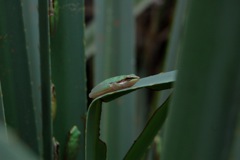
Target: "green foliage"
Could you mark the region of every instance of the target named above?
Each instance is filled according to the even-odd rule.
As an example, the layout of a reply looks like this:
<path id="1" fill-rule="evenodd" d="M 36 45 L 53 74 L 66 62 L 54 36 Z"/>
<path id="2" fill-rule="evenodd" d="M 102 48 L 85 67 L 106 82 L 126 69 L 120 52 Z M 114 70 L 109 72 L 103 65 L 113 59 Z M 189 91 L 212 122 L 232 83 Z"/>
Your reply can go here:
<path id="1" fill-rule="evenodd" d="M 2 135 L 4 139 L 7 139 L 8 138 L 7 133 L 7 128 L 6 124 L 5 113 L 3 101 L 3 97 L 2 93 L 1 82 L 0 83 L 0 122 L 2 125 L 1 129 L 3 134 L 4 135 Z M 5 132 L 5 136 L 4 134 Z"/>
<path id="2" fill-rule="evenodd" d="M 240 57 L 240 48 L 238 44 L 240 43 L 239 32 L 240 23 L 239 18 L 240 12 L 237 6 L 240 5 L 239 1 L 222 1 L 192 1 L 188 5 L 187 12 L 187 16 L 185 20 L 180 53 L 181 58 L 178 67 L 178 76 L 175 86 L 175 90 L 170 108 L 165 131 L 162 158 L 164 160 L 184 160 L 188 159 L 203 160 L 210 160 L 229 159 L 230 147 L 233 142 L 233 133 L 239 112 L 239 106 L 240 102 L 238 97 L 240 93 L 240 65 L 239 61 Z"/>
<path id="3" fill-rule="evenodd" d="M 151 144 L 154 138 L 157 134 L 161 128 L 167 116 L 168 107 L 170 102 L 170 97 L 168 97 L 164 103 L 156 110 L 154 114 L 146 125 L 146 126 L 142 132 L 132 146 L 124 158 L 126 160 L 137 159 L 141 159 L 141 158 L 144 154 L 148 148 Z"/>
<path id="4" fill-rule="evenodd" d="M 132 12 L 133 4 L 133 0 L 125 0 L 117 1 L 112 0 L 108 1 L 95 1 L 96 14 L 95 19 L 95 38 L 96 54 L 94 58 L 94 80 L 95 84 L 114 76 L 131 74 L 136 72 L 135 63 L 136 59 L 135 54 L 135 30 L 134 17 Z M 101 126 L 102 138 L 106 143 L 108 147 L 107 157 L 110 159 L 122 159 L 125 153 L 131 145 L 131 143 L 135 138 L 136 124 L 135 126 L 136 110 L 136 95 L 132 94 L 103 105 L 103 114 L 101 118 Z M 123 130 L 128 130 L 128 132 L 120 132 Z M 110 129 L 115 127 L 115 130 Z M 128 123 L 128 125 L 124 124 Z"/>
<path id="5" fill-rule="evenodd" d="M 37 22 L 38 12 L 37 8 L 32 10 L 30 15 L 30 6 L 37 6 L 36 0 L 31 2 L 25 1 L 21 4 L 21 2 L 5 1 L 1 1 L 0 5 L 1 7 L 0 22 L 1 26 L 0 31 L 1 38 L 0 59 L 0 73 L 5 111 L 7 124 L 15 129 L 19 137 L 24 140 L 26 144 L 28 144 L 37 155 L 42 155 L 42 133 L 41 110 L 41 91 L 39 90 L 40 82 L 40 55 L 38 46 L 39 42 L 39 32 L 34 32 L 38 29 Z"/>
<path id="6" fill-rule="evenodd" d="M 84 153 L 84 148 L 85 124 L 85 115 L 87 106 L 86 91 L 86 81 L 84 47 L 84 5 L 83 0 L 74 0 L 68 1 L 62 0 L 58 0 L 57 7 L 56 5 L 58 11 L 52 17 L 57 19 L 53 22 L 55 22 L 54 27 L 51 32 L 51 43 L 52 81 L 55 85 L 56 91 L 57 111 L 53 126 L 53 134 L 59 142 L 60 146 L 65 145 L 66 141 L 67 134 L 71 127 L 75 125 L 80 129 L 81 135 L 79 143 L 80 145 L 79 159 L 84 159 L 85 151 Z M 65 147 L 60 147 L 60 153 L 64 153 L 62 149 Z"/>
<path id="7" fill-rule="evenodd" d="M 106 152 L 106 148 L 104 147 L 98 147 L 102 142 L 100 138 L 100 120 L 102 109 L 102 102 L 108 102 L 113 100 L 119 97 L 141 88 L 149 88 L 154 90 L 158 90 L 167 89 L 171 88 L 172 84 L 173 83 L 175 78 L 176 72 L 172 72 L 164 73 L 144 78 L 140 79 L 134 86 L 122 90 L 116 91 L 100 96 L 95 99 L 94 99 L 89 108 L 87 116 L 86 133 L 86 159 L 88 160 L 95 159 Z M 127 158 L 132 156 L 132 152 L 134 155 L 140 151 L 144 152 L 147 148 L 147 147 L 157 133 L 158 129 L 156 127 L 154 132 L 152 129 L 157 126 L 156 125 L 160 128 L 162 126 L 157 124 L 161 123 L 161 125 L 164 121 L 166 116 L 166 112 L 161 111 L 159 115 L 151 120 L 149 123 L 150 124 L 149 129 L 147 126 L 145 131 L 142 136 L 140 136 L 139 140 L 135 146 L 134 146 L 133 147 L 133 151 L 131 151 L 130 155 L 127 156 Z M 147 138 L 148 139 L 144 141 L 146 142 L 141 142 L 143 138 Z M 146 134 L 150 132 L 152 136 Z M 135 147 L 139 147 L 139 148 L 135 150 L 134 151 Z M 101 153 L 99 153 L 99 150 L 101 150 Z M 134 157 L 136 158 L 136 156 L 133 156 Z"/>
<path id="8" fill-rule="evenodd" d="M 15 2 L 0 0 L 1 17 L 0 24 L 0 80 L 2 85 L 1 104 L 1 121 L 6 117 L 6 123 L 9 128 L 13 128 L 17 136 L 28 145 L 28 146 L 40 159 L 44 158 L 50 160 L 53 158 L 52 142 L 52 135 L 51 101 L 50 86 L 51 82 L 50 51 L 49 15 L 48 5 L 48 1 L 41 2 L 36 0 L 32 1 L 23 1 Z M 67 99 L 61 98 L 62 93 L 59 93 L 59 103 L 66 107 L 66 112 L 63 116 L 67 115 L 69 108 L 71 112 L 67 122 L 63 117 L 59 123 L 59 113 L 55 122 L 56 124 L 60 123 L 64 129 L 59 132 L 54 133 L 60 140 L 62 148 L 64 148 L 67 131 L 74 125 L 78 125 L 83 135 L 81 138 L 81 148 L 84 148 L 84 120 L 86 104 L 85 81 L 85 65 L 83 41 L 83 0 L 78 2 L 73 2 L 69 1 L 68 4 L 64 4 L 59 12 L 62 11 L 61 13 L 55 13 L 55 17 L 64 13 L 68 15 L 74 13 L 73 16 L 68 17 L 68 20 L 74 22 L 75 29 L 69 29 L 69 31 L 74 31 L 74 35 L 76 30 L 79 30 L 78 37 L 73 36 L 75 44 L 71 42 L 75 47 L 67 45 L 68 52 L 60 52 L 58 56 L 67 55 L 64 60 L 66 65 L 71 59 L 76 61 L 77 66 L 73 66 L 72 72 L 75 78 L 67 77 L 71 79 L 70 86 L 62 92 L 71 95 L 76 94 L 75 98 L 72 96 L 66 100 L 71 104 L 60 103 Z M 59 69 L 66 69 L 59 67 L 57 71 L 53 68 L 53 79 L 57 82 L 63 77 L 56 77 L 56 72 L 66 73 Z M 51 48 L 53 51 L 57 50 L 53 47 L 61 40 L 57 31 L 55 35 L 59 38 L 57 42 L 52 44 Z M 81 67 L 79 71 L 81 80 L 75 76 L 76 70 L 80 65 Z M 61 32 L 61 25 L 56 22 L 59 28 L 54 28 Z M 80 19 L 78 27 L 75 22 L 80 16 Z M 56 84 L 57 90 L 61 89 L 58 82 Z M 56 66 L 54 55 L 53 57 L 53 66 Z M 81 149 L 82 157 L 84 157 L 84 150 Z M 63 23 L 63 17 L 58 21 Z M 81 101 L 76 104 L 76 99 Z M 76 83 L 72 83 L 74 79 Z M 82 120 L 78 117 L 82 116 Z M 79 99 L 79 94 L 82 99 Z"/>
<path id="9" fill-rule="evenodd" d="M 104 94 L 93 100 L 87 110 L 86 60 L 85 52 L 89 58 L 89 53 L 94 56 L 93 77 L 89 76 L 88 81 L 97 82 L 114 76 L 133 73 L 137 75 L 135 48 L 135 19 L 146 9 L 159 4 L 150 0 L 95 1 L 96 15 L 94 22 L 84 31 L 84 0 L 53 0 L 46 1 L 34 0 L 12 1 L 0 0 L 0 151 L 1 159 L 43 159 L 50 160 L 58 158 L 70 160 L 116 159 L 153 159 L 156 153 L 162 160 L 189 159 L 200 160 L 239 159 L 238 147 L 240 143 L 239 132 L 239 122 L 240 68 L 239 9 L 240 3 L 234 0 L 206 1 L 178 1 L 167 51 L 167 57 L 165 65 L 166 72 L 150 76 L 145 76 L 131 87 Z M 133 94 L 132 92 L 138 93 L 139 89 L 148 89 L 154 91 L 160 91 L 173 88 L 171 100 L 168 93 L 164 93 L 153 101 L 159 101 L 163 104 L 157 108 L 154 102 L 145 100 L 146 96 Z M 156 108 L 150 116 L 144 128 L 139 127 L 143 122 L 147 108 Z M 164 129 L 161 137 L 162 145 L 153 141 L 164 124 Z M 56 101 L 56 118 L 51 117 L 51 105 Z M 56 89 L 56 99 L 51 99 L 51 86 L 53 82 Z M 157 24 L 161 16 L 157 15 L 154 19 L 154 24 Z M 86 48 L 84 44 L 84 34 L 86 39 Z M 176 68 L 179 71 L 170 71 Z M 150 148 L 151 144 L 156 147 Z"/>

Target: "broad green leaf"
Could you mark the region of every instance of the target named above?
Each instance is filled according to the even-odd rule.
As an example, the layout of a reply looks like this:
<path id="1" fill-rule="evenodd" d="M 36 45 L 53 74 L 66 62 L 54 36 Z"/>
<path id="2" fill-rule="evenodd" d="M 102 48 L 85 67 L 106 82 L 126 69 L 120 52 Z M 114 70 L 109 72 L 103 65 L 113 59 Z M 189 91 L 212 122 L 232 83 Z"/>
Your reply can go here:
<path id="1" fill-rule="evenodd" d="M 0 33 L 1 37 L 0 58 L 0 75 L 2 87 L 2 91 L 4 95 L 3 99 L 4 103 L 7 124 L 15 129 L 16 133 L 33 151 L 39 155 L 42 155 L 42 137 L 41 104 L 40 74 L 39 41 L 38 15 L 37 2 L 36 0 L 32 1 L 8 1 L 0 0 Z"/>
<path id="2" fill-rule="evenodd" d="M 49 10 L 48 11 L 49 1 L 38 1 L 39 9 L 39 18 L 40 46 L 40 56 L 41 64 L 40 62 L 41 68 L 41 79 L 42 99 L 42 112 L 45 114 L 42 114 L 42 118 L 43 138 L 43 159 L 45 159 L 49 160 L 53 159 L 52 142 L 52 128 L 51 107 L 51 101 L 50 88 L 51 79 L 50 58 L 50 49 L 49 24 L 48 16 Z"/>
<path id="3" fill-rule="evenodd" d="M 63 154 L 64 145 L 66 140 L 69 129 L 74 125 L 78 127 L 81 133 L 80 142 L 80 150 L 78 155 L 78 159 L 84 159 L 84 145 L 85 141 L 84 137 L 85 131 L 85 119 L 84 121 L 87 106 L 86 89 L 86 71 L 85 66 L 84 43 L 84 0 L 57 0 L 57 5 L 55 5 L 57 12 L 54 13 L 53 18 L 55 19 L 54 23 L 54 27 L 51 33 L 51 48 L 52 80 L 55 85 L 56 90 L 56 94 L 57 108 L 56 117 L 53 124 L 54 131 L 54 135 L 61 145 L 60 149 L 60 153 Z"/>
<path id="4" fill-rule="evenodd" d="M 230 151 L 234 138 L 234 132 L 237 122 L 237 118 L 240 109 L 239 105 L 240 101 L 239 97 L 240 93 L 240 65 L 239 61 L 240 57 L 240 34 L 239 30 L 240 26 L 240 11 L 238 6 L 240 6 L 240 1 L 227 0 L 210 1 L 204 0 L 200 1 L 188 0 L 185 12 L 186 16 L 183 25 L 180 49 L 179 50 L 178 73 L 177 80 L 174 87 L 174 93 L 171 104 L 169 108 L 168 117 L 165 124 L 163 148 L 161 160 L 225 160 L 229 158 Z M 185 2 L 180 0 L 178 5 Z"/>

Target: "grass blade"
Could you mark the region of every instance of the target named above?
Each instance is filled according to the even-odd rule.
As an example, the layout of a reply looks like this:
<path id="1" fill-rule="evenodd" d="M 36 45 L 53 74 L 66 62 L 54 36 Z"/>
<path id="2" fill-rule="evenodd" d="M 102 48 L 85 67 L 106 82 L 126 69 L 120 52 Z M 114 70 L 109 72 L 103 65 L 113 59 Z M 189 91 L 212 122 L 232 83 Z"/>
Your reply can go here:
<path id="1" fill-rule="evenodd" d="M 50 1 L 39 1 L 39 19 L 40 39 L 40 49 L 41 69 L 41 82 L 42 96 L 41 94 L 42 100 L 42 114 L 43 112 L 42 117 L 43 139 L 43 159 L 45 159 L 49 160 L 53 159 L 52 142 L 52 125 L 51 108 L 50 79 L 50 49 L 50 42 L 49 25 L 48 12 L 49 14 L 48 6 L 48 2 Z"/>
<path id="2" fill-rule="evenodd" d="M 4 139 L 8 139 L 7 128 L 5 116 L 4 105 L 3 101 L 3 97 L 1 83 L 0 81 L 0 122 L 2 126 L 1 129 L 2 127 L 2 131 L 3 135 L 2 136 L 6 138 Z"/>
<path id="3" fill-rule="evenodd" d="M 146 125 L 144 129 L 132 146 L 126 155 L 124 159 L 127 160 L 137 159 L 141 159 L 142 155 L 145 153 L 149 146 L 152 142 L 154 138 L 157 134 L 158 132 L 161 128 L 167 116 L 167 112 L 170 100 L 170 97 L 168 97 L 164 103 L 158 108 L 152 116 L 151 118 Z"/>

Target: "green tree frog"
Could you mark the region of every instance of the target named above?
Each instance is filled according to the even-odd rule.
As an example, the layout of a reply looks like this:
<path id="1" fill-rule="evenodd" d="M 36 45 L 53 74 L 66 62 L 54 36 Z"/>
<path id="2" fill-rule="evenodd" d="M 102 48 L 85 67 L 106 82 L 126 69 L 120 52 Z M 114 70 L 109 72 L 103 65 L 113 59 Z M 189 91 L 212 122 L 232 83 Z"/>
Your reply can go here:
<path id="1" fill-rule="evenodd" d="M 100 96 L 104 94 L 119 90 L 133 86 L 133 85 L 141 78 L 133 74 L 129 74 L 131 75 L 123 75 L 114 77 L 107 79 L 100 83 L 92 89 L 89 95 L 90 98 L 95 98 Z"/>

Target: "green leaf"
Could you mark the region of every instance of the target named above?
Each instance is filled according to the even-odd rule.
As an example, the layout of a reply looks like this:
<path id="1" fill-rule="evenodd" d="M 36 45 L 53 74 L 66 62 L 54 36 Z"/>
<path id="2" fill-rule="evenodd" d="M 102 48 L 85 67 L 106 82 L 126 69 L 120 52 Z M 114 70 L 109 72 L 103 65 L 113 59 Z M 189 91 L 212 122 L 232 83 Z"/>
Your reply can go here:
<path id="1" fill-rule="evenodd" d="M 126 0 L 116 1 L 113 0 L 109 1 L 96 1 L 95 4 L 96 13 L 95 20 L 95 44 L 97 53 L 94 57 L 95 62 L 94 65 L 94 82 L 97 83 L 109 77 L 128 74 L 135 73 L 136 69 L 135 60 L 136 60 L 135 47 L 135 28 L 134 17 L 132 13 L 133 8 L 133 0 Z M 108 159 L 113 159 L 118 160 L 123 158 L 128 149 L 131 145 L 131 141 L 135 138 L 135 130 L 136 126 L 135 122 L 135 113 L 137 100 L 135 94 L 131 94 L 113 102 L 106 104 L 110 107 L 104 107 L 103 110 L 105 114 L 102 115 L 101 127 L 103 135 L 102 138 L 109 147 L 107 155 Z M 109 129 L 117 125 L 118 127 L 113 130 Z M 123 130 L 127 130 L 130 132 L 120 132 Z M 130 125 L 125 125 L 126 122 Z"/>
<path id="2" fill-rule="evenodd" d="M 186 2 L 188 7 L 186 10 L 187 15 L 185 19 L 180 51 L 180 58 L 178 64 L 178 74 L 171 103 L 164 133 L 162 160 L 185 160 L 189 159 L 200 160 L 224 160 L 229 158 L 230 146 L 233 141 L 233 135 L 240 107 L 239 108 L 240 101 L 239 97 L 240 93 L 240 65 L 239 61 L 240 57 L 240 34 L 239 30 L 240 26 L 240 11 L 238 7 L 240 5 L 240 1 L 229 0 L 209 1 L 206 0 L 198 1 L 191 0 Z M 179 0 L 179 4 L 184 2 Z"/>
<path id="3" fill-rule="evenodd" d="M 104 158 L 106 154 L 106 148 L 104 147 L 99 148 L 99 143 L 103 144 L 102 143 L 99 137 L 100 135 L 100 122 L 102 107 L 102 101 L 107 102 L 111 101 L 121 96 L 129 93 L 135 90 L 143 88 L 149 88 L 155 90 L 160 90 L 167 89 L 171 88 L 174 81 L 175 81 L 176 71 L 172 71 L 170 72 L 162 73 L 152 76 L 140 79 L 134 86 L 121 90 L 105 94 L 93 100 L 89 107 L 87 114 L 86 131 L 86 160 L 96 159 L 97 157 L 99 158 Z M 104 155 L 103 157 L 99 156 Z"/>
<path id="4" fill-rule="evenodd" d="M 7 140 L 8 139 L 7 132 L 7 127 L 6 123 L 5 114 L 3 100 L 3 96 L 2 92 L 1 81 L 0 82 L 0 122 L 2 125 L 1 129 L 2 127 L 2 132 L 6 134 L 5 135 L 3 133 L 3 137 L 4 135 Z"/>
<path id="5" fill-rule="evenodd" d="M 170 100 L 170 95 L 166 100 L 154 113 L 151 118 L 146 125 L 144 129 L 139 136 L 130 149 L 126 155 L 124 159 L 127 160 L 137 159 L 141 159 L 142 156 L 148 148 L 149 146 L 152 142 L 154 138 L 157 134 L 158 132 L 161 128 L 167 116 L 167 112 Z"/>
<path id="6" fill-rule="evenodd" d="M 85 138 L 84 140 L 85 128 L 85 115 L 87 106 L 86 89 L 86 71 L 85 66 L 84 43 L 84 0 L 58 0 L 58 11 L 53 15 L 56 19 L 53 32 L 51 34 L 51 49 L 52 71 L 52 79 L 56 89 L 56 94 L 57 108 L 56 117 L 53 125 L 54 131 L 54 135 L 61 145 L 60 149 L 61 149 L 60 153 L 64 153 L 62 149 L 66 148 L 64 145 L 66 140 L 69 129 L 74 125 L 78 127 L 81 133 L 80 148 L 78 159 L 84 159 L 85 155 L 84 148 Z"/>
<path id="7" fill-rule="evenodd" d="M 42 137 L 41 114 L 41 103 L 40 74 L 39 41 L 38 15 L 37 2 L 35 1 L 8 1 L 0 0 L 0 35 L 1 39 L 0 56 L 0 74 L 4 98 L 3 96 L 7 124 L 15 129 L 16 132 L 25 143 L 30 146 L 33 151 L 39 155 L 42 155 Z"/>
<path id="8" fill-rule="evenodd" d="M 163 90 L 171 88 L 174 81 L 175 81 L 175 77 L 177 73 L 177 71 L 169 71 L 171 72 L 166 72 L 143 78 L 142 78 L 133 86 L 129 88 L 113 92 L 106 94 L 103 96 L 97 98 L 100 99 L 105 102 L 111 101 L 121 96 L 129 93 L 135 90 L 143 88 L 146 88 L 158 91 L 161 90 Z"/>
<path id="9" fill-rule="evenodd" d="M 42 114 L 43 139 L 43 155 L 44 159 L 50 160 L 53 159 L 52 140 L 52 125 L 51 108 L 51 104 L 50 85 L 51 81 L 50 64 L 50 45 L 49 28 L 49 24 L 48 15 L 49 11 L 48 9 L 49 1 L 40 1 L 38 2 L 39 6 L 39 22 L 40 40 L 40 44 L 41 74 L 41 85 L 42 93 L 41 91 L 42 101 L 42 112 L 45 114 Z"/>

